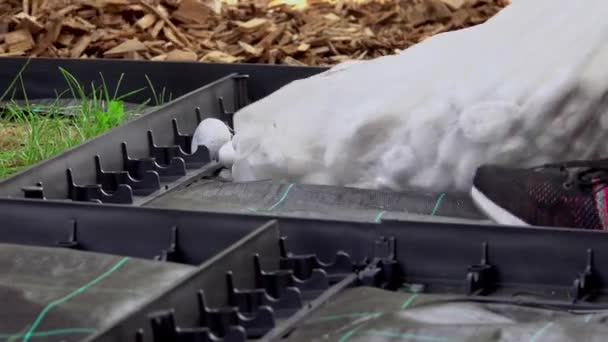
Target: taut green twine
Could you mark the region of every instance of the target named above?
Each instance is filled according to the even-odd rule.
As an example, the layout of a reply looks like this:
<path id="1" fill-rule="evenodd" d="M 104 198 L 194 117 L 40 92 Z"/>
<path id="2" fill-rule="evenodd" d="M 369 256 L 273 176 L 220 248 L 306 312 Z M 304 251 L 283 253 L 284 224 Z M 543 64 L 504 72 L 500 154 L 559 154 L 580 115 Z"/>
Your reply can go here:
<path id="1" fill-rule="evenodd" d="M 81 287 L 73 291 L 67 295 L 52 302 L 46 305 L 38 315 L 27 332 L 23 338 L 23 342 L 27 342 L 33 335 L 36 329 L 42 320 L 45 316 L 53 307 L 61 304 L 81 293 L 85 292 L 85 291 L 113 273 L 117 270 L 128 261 L 129 257 L 124 257 L 111 268 L 88 283 Z"/>
<path id="2" fill-rule="evenodd" d="M 381 213 L 380 211 L 374 219 L 374 222 L 377 223 L 381 222 L 383 215 L 387 212 L 385 211 L 381 211 Z"/>
<path id="3" fill-rule="evenodd" d="M 401 307 L 402 310 L 406 310 L 415 300 L 418 296 L 418 294 L 413 294 L 407 298 L 403 303 Z"/>
<path id="4" fill-rule="evenodd" d="M 550 322 L 548 323 L 537 331 L 529 340 L 529 342 L 535 342 L 539 340 L 554 323 L 552 322 Z"/>
<path id="5" fill-rule="evenodd" d="M 437 199 L 434 207 L 431 213 L 431 216 L 434 216 L 437 212 L 445 196 L 445 193 L 441 193 Z"/>
<path id="6" fill-rule="evenodd" d="M 289 184 L 289 185 L 284 193 L 278 201 L 271 206 L 268 210 L 270 211 L 274 209 L 283 203 L 287 197 L 292 188 L 293 188 L 294 184 L 292 183 L 293 184 Z"/>

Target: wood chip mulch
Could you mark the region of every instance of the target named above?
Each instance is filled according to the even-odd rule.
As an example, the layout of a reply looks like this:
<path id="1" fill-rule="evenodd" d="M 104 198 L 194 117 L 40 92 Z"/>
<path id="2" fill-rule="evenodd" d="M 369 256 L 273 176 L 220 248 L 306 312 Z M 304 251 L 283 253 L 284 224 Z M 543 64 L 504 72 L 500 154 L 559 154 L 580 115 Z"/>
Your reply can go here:
<path id="1" fill-rule="evenodd" d="M 438 33 L 464 28 L 482 23 L 508 5 L 508 0 L 286 0 L 282 4 L 275 0 L 239 0 L 235 3 L 210 0 L 0 0 L 0 56 L 35 56 L 69 58 L 116 58 L 233 63 L 260 63 L 302 65 L 332 65 L 349 59 L 368 59 L 397 52 Z"/>

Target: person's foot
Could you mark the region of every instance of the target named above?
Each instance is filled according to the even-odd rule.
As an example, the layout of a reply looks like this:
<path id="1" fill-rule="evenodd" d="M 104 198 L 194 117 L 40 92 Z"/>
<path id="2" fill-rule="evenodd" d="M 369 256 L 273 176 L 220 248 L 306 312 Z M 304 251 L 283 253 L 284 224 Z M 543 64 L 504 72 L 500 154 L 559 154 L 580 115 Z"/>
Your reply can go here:
<path id="1" fill-rule="evenodd" d="M 606 190 L 608 183 L 608 160 L 596 160 L 594 161 L 577 161 L 546 165 L 530 169 L 504 167 L 492 165 L 486 165 L 478 168 L 474 177 L 471 192 L 472 199 L 482 212 L 499 224 L 514 225 L 530 225 L 590 229 L 608 229 L 608 194 Z"/>

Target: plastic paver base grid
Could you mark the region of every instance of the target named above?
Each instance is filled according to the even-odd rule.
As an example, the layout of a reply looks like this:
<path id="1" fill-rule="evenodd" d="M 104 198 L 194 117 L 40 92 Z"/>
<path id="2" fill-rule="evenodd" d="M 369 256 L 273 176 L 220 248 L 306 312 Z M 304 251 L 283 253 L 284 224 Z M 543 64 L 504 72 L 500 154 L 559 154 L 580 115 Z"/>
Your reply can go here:
<path id="1" fill-rule="evenodd" d="M 406 191 L 401 193 L 271 182 L 233 183 L 223 179 L 224 172 L 203 147 L 190 154 L 191 135 L 202 118 L 216 117 L 231 125 L 233 112 L 292 81 L 315 74 L 324 69 L 271 66 L 34 59 L 22 75 L 30 98 L 46 99 L 61 88 L 57 66 L 63 66 L 82 82 L 88 84 L 102 73 L 110 85 L 124 73 L 125 88 L 145 87 L 145 76 L 175 92 L 175 99 L 102 135 L 0 182 L 0 284 L 1 290 L 0 339 L 14 341 L 107 341 L 168 342 L 272 340 L 281 341 L 336 341 L 478 341 L 603 340 L 607 329 L 601 324 L 608 305 L 605 265 L 608 261 L 608 235 L 596 231 L 500 226 L 487 222 L 465 194 Z M 20 70 L 22 59 L 2 59 L 3 70 Z"/>

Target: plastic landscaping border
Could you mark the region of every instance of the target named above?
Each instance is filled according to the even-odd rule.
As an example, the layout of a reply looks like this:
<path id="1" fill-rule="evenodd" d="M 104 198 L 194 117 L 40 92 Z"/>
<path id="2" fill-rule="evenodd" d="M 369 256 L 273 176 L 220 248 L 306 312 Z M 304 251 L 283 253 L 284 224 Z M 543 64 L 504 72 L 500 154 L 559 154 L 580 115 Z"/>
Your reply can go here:
<path id="1" fill-rule="evenodd" d="M 56 90 L 65 89 L 66 85 L 58 67 L 66 69 L 82 84 L 89 84 L 94 81 L 99 82 L 102 73 L 111 94 L 123 74 L 121 89 L 132 90 L 150 86 L 145 78 L 147 75 L 157 89 L 164 87 L 173 94 L 174 99 L 184 95 L 230 74 L 240 74 L 249 75 L 251 79 L 249 93 L 252 99 L 258 99 L 268 95 L 287 83 L 325 71 L 328 68 L 275 65 L 249 64 L 226 64 L 183 62 L 165 62 L 99 59 L 66 59 L 34 58 L 30 59 L 18 57 L 1 57 L 0 64 L 3 76 L 0 80 L 0 89 L 6 89 L 26 63 L 29 63 L 22 74 L 28 98 L 56 98 Z M 129 102 L 142 102 L 151 96 L 149 91 L 131 97 Z M 20 99 L 21 92 L 14 94 Z"/>

